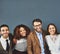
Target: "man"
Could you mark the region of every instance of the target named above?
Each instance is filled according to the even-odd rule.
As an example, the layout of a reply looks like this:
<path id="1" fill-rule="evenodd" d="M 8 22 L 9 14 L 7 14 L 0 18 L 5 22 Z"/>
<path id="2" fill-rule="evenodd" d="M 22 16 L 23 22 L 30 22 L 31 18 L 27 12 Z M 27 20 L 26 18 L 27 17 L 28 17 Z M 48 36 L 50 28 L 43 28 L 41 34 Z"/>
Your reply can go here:
<path id="1" fill-rule="evenodd" d="M 0 35 L 1 33 L 0 42 L 0 54 L 12 54 L 12 48 L 11 50 L 12 43 L 11 45 L 12 42 L 9 35 L 10 33 L 8 25 L 4 24 L 0 26 Z"/>
<path id="2" fill-rule="evenodd" d="M 27 48 L 28 52 L 28 54 L 48 54 L 48 52 L 46 48 L 47 44 L 46 46 L 45 40 L 45 36 L 46 32 L 42 29 L 42 21 L 39 19 L 34 19 L 32 23 L 34 30 L 34 31 L 29 34 L 27 42 L 28 46 Z"/>

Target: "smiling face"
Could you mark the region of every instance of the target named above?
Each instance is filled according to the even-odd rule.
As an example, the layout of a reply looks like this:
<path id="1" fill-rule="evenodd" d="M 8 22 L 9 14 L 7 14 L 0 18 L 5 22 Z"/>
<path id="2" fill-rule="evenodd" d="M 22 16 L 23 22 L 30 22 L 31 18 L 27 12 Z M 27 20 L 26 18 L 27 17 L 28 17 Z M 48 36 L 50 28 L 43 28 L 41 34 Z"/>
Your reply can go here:
<path id="1" fill-rule="evenodd" d="M 1 27 L 1 28 L 0 32 L 3 37 L 6 38 L 9 36 L 9 28 L 7 27 Z"/>
<path id="2" fill-rule="evenodd" d="M 48 30 L 48 31 L 50 34 L 51 35 L 55 35 L 56 31 L 56 29 L 54 25 L 49 25 Z"/>
<path id="3" fill-rule="evenodd" d="M 26 36 L 26 30 L 22 27 L 20 27 L 19 31 L 20 29 L 20 35 L 24 37 Z"/>
<path id="4" fill-rule="evenodd" d="M 42 31 L 42 23 L 38 22 L 34 22 L 34 23 L 33 27 L 35 31 L 40 32 Z"/>

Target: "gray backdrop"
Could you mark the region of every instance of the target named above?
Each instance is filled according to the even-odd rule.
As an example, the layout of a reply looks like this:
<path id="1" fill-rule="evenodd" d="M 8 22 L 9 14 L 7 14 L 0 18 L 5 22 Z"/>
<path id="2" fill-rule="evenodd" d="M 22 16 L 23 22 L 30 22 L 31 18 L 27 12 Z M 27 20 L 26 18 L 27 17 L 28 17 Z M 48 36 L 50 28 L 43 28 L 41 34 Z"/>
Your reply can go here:
<path id="1" fill-rule="evenodd" d="M 53 23 L 57 26 L 59 33 L 60 31 L 60 0 L 0 0 L 0 25 L 5 24 L 9 25 L 11 33 L 12 31 L 13 33 L 13 29 L 14 29 L 16 25 L 20 24 L 24 24 L 28 26 L 32 29 L 32 20 L 37 17 L 38 18 L 39 17 L 43 22 L 43 27 L 45 30 L 47 26 L 49 23 Z"/>

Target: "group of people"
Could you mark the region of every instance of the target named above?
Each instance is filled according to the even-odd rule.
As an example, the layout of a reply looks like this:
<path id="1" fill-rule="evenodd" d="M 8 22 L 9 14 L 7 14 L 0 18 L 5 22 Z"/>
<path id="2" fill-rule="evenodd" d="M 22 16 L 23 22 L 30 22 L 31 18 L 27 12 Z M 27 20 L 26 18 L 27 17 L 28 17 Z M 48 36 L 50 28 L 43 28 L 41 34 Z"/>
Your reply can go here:
<path id="1" fill-rule="evenodd" d="M 57 29 L 55 25 L 55 24 L 52 23 L 48 24 L 47 29 L 47 31 L 43 30 L 42 25 L 42 21 L 39 19 L 35 19 L 32 21 L 33 29 L 34 29 L 32 32 L 28 26 L 23 24 L 19 25 L 16 26 L 13 32 L 13 35 L 10 33 L 9 26 L 5 24 L 1 25 L 0 28 L 0 54 L 60 54 L 60 35 L 57 31 Z"/>

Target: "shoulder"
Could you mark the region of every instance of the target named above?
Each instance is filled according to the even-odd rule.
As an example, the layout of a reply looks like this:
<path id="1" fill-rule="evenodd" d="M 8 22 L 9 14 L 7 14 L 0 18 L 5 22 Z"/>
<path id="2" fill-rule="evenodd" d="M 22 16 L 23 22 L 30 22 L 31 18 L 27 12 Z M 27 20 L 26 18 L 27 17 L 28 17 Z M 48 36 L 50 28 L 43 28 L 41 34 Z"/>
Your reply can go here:
<path id="1" fill-rule="evenodd" d="M 48 39 L 49 39 L 50 35 L 46 35 L 45 38 Z"/>
<path id="2" fill-rule="evenodd" d="M 36 33 L 35 31 L 31 31 L 29 35 L 31 36 L 32 34 L 32 36 L 37 34 Z"/>
<path id="3" fill-rule="evenodd" d="M 58 38 L 60 39 L 60 34 L 58 34 Z"/>
<path id="4" fill-rule="evenodd" d="M 60 34 L 57 35 L 60 37 Z"/>
<path id="5" fill-rule="evenodd" d="M 36 33 L 33 31 L 32 30 L 28 36 L 29 39 L 35 38 L 33 37 L 36 36 Z"/>
<path id="6" fill-rule="evenodd" d="M 51 36 L 49 35 L 44 36 L 47 38 Z"/>

